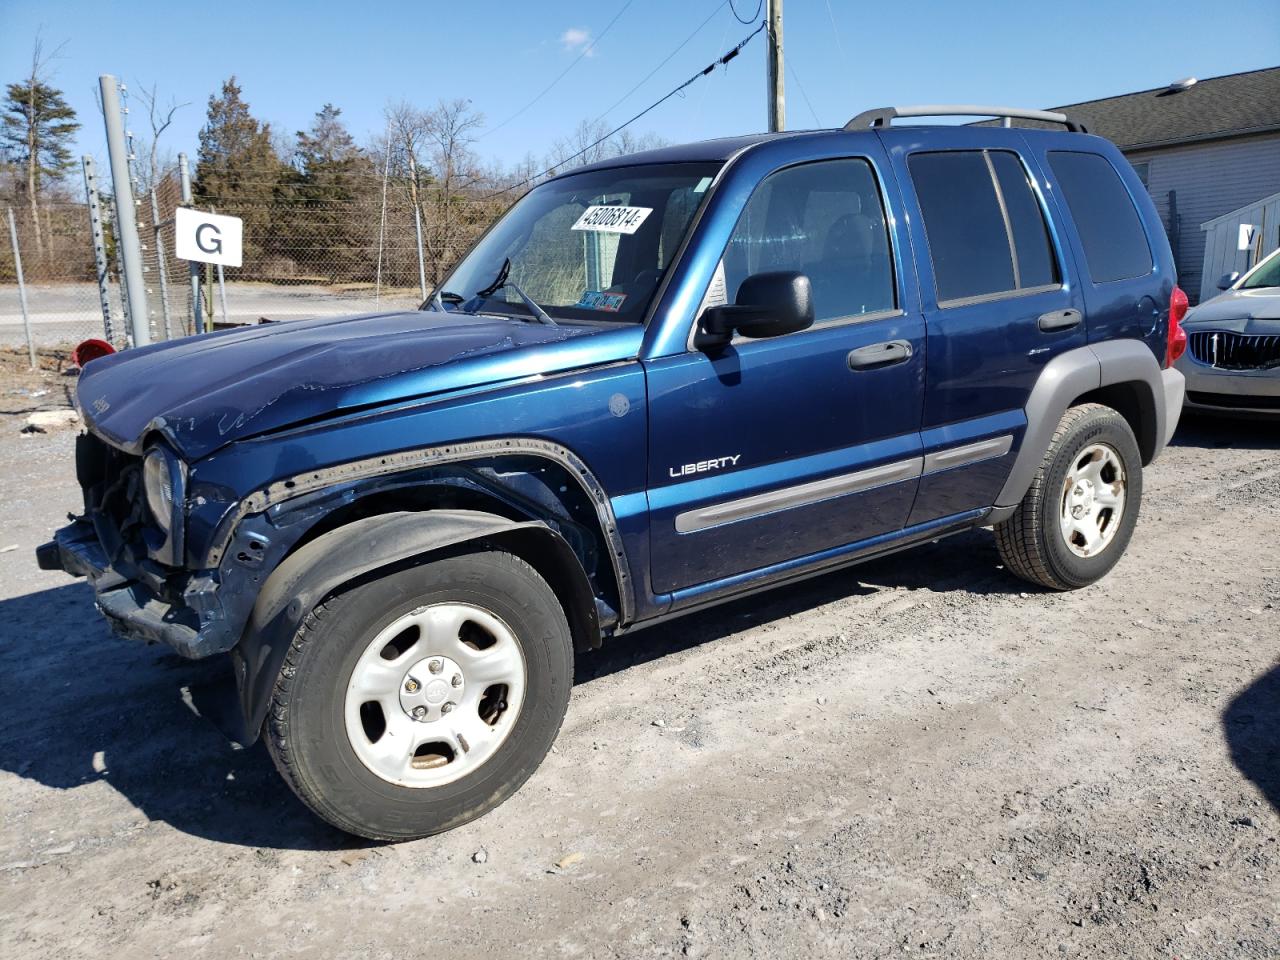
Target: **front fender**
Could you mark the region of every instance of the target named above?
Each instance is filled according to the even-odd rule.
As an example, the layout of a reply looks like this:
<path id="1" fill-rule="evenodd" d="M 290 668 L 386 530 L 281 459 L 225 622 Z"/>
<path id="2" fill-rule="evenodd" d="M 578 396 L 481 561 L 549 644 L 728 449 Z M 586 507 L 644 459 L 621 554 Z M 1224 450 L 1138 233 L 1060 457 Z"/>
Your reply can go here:
<path id="1" fill-rule="evenodd" d="M 239 695 L 242 729 L 229 731 L 234 740 L 246 746 L 256 741 L 268 710 L 274 685 L 287 650 L 307 614 L 332 592 L 373 572 L 448 547 L 482 539 L 525 533 L 549 539 L 562 556 L 573 557 L 572 550 L 554 530 L 539 521 L 517 521 L 484 512 L 464 510 L 435 510 L 423 512 L 395 512 L 364 518 L 323 534 L 286 557 L 263 584 L 240 641 L 232 652 Z M 578 567 L 582 583 L 587 578 Z M 594 618 L 594 606 L 586 616 Z"/>

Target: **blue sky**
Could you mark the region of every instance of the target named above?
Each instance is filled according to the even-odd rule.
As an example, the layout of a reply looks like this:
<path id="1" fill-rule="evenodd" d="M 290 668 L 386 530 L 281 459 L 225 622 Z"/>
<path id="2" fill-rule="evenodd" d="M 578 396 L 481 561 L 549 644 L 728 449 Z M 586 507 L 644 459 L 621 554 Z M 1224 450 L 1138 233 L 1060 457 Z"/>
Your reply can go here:
<path id="1" fill-rule="evenodd" d="M 494 130 L 474 145 L 484 158 L 512 165 L 528 154 L 540 158 L 585 117 L 625 121 L 750 33 L 720 0 L 633 0 L 541 0 L 537 2 L 287 2 L 227 0 L 187 4 L 146 0 L 0 0 L 0 80 L 22 76 L 38 29 L 51 49 L 66 40 L 61 58 L 52 64 L 54 80 L 82 116 L 79 151 L 104 156 L 102 125 L 93 101 L 98 73 L 115 73 L 133 86 L 157 84 L 162 98 L 188 102 L 162 142 L 169 150 L 194 152 L 208 97 L 226 76 L 237 74 L 254 114 L 287 134 L 304 127 L 324 101 L 338 105 L 359 141 L 380 130 L 383 106 L 399 99 L 426 106 L 442 98 L 469 98 Z M 1041 107 L 1154 87 L 1190 74 L 1202 78 L 1280 64 L 1280 20 L 1273 0 L 1241 0 L 1221 5 L 1192 0 L 1077 2 L 1038 5 L 1010 0 L 870 4 L 831 0 L 787 0 L 785 26 L 789 127 L 835 126 L 866 107 L 909 102 L 995 102 Z M 760 130 L 766 125 L 763 34 L 734 61 L 649 114 L 633 129 L 680 141 Z M 697 34 L 628 99 L 608 110 L 709 17 Z M 510 119 L 574 61 L 593 38 L 595 46 L 537 103 Z M 757 0 L 733 0 L 740 15 L 751 17 Z"/>

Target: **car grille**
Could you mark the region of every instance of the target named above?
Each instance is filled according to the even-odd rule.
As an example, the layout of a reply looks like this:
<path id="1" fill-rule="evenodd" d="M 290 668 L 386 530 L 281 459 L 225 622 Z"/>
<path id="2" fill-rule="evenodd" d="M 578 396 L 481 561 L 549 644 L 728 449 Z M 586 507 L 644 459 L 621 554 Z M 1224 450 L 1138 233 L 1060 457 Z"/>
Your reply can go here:
<path id="1" fill-rule="evenodd" d="M 1189 338 L 1189 348 L 1192 355 L 1199 362 L 1227 370 L 1250 370 L 1280 367 L 1280 335 L 1247 335 L 1230 332 L 1211 331 L 1192 333 Z"/>

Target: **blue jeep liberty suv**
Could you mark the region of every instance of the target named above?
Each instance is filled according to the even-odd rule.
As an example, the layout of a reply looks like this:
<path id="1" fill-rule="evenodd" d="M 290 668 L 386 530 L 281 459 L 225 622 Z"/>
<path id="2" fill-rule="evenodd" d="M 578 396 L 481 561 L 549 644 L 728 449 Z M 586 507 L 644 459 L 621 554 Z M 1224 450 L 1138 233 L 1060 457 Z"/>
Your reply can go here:
<path id="1" fill-rule="evenodd" d="M 383 840 L 424 836 L 470 821 L 510 797 L 541 762 L 559 731 L 573 682 L 573 652 L 674 616 L 976 526 L 991 526 L 1008 570 L 1047 589 L 1085 588 L 1120 560 L 1140 512 L 1143 472 L 1170 439 L 1182 407 L 1183 297 L 1161 222 L 1137 176 L 1116 148 L 1063 115 L 994 107 L 930 107 L 871 110 L 839 129 L 749 136 L 670 147 L 577 168 L 534 187 L 491 227 L 419 310 L 256 326 L 137 349 L 90 362 L 77 385 L 85 428 L 75 452 L 84 512 L 37 551 L 41 566 L 89 578 L 102 613 L 119 635 L 165 643 L 190 659 L 230 654 L 238 691 L 235 737 L 246 745 L 262 736 L 282 776 L 313 812 L 346 831 Z M 897 118 L 946 114 L 1002 118 L 979 125 L 902 125 Z"/>

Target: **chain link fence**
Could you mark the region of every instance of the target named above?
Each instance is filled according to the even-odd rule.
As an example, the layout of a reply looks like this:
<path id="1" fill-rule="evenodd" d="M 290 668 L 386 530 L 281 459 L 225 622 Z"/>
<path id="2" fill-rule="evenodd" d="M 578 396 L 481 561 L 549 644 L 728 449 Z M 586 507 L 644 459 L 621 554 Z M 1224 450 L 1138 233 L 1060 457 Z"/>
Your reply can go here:
<path id="1" fill-rule="evenodd" d="M 198 209 L 241 217 L 246 225 L 243 267 L 224 269 L 220 285 L 217 267 L 195 264 L 206 329 L 333 315 L 415 308 L 507 204 L 507 199 L 446 196 L 392 179 L 387 185 L 386 198 L 340 201 L 283 196 L 259 202 L 202 197 L 192 205 Z M 89 204 L 71 200 L 41 201 L 38 207 L 39 231 L 28 206 L 18 197 L 0 197 L 0 209 L 13 209 L 26 290 L 27 318 L 36 348 L 67 347 L 90 337 L 110 339 L 117 348 L 128 346 L 129 323 L 111 197 L 100 197 L 105 278 L 99 285 Z M 173 209 L 181 203 L 177 178 L 167 175 L 152 192 L 140 192 L 136 204 L 150 332 L 156 342 L 195 333 L 190 263 L 175 256 Z M 0 253 L 0 347 L 25 347 L 26 334 L 13 253 L 6 222 Z"/>

